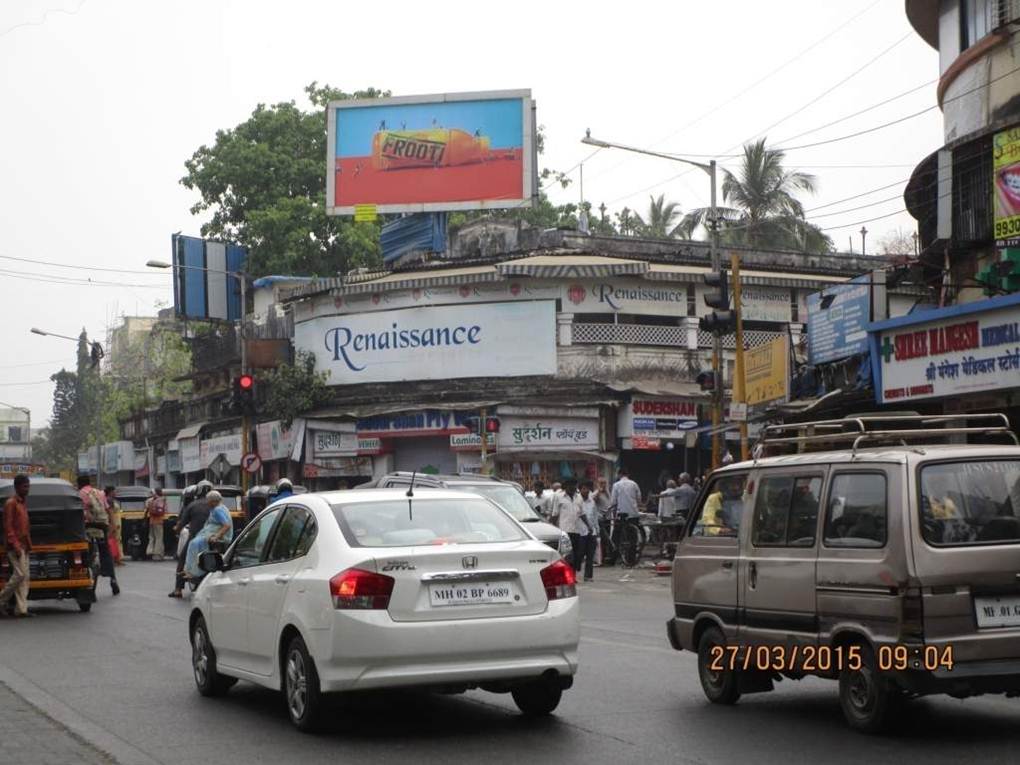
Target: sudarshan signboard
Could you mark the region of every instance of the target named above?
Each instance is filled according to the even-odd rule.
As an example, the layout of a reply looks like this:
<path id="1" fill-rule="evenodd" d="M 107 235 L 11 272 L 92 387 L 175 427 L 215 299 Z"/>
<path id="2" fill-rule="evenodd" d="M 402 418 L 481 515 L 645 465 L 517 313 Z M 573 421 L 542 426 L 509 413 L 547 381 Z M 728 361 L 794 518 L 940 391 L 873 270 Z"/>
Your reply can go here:
<path id="1" fill-rule="evenodd" d="M 528 206 L 537 191 L 533 105 L 528 90 L 519 90 L 337 101 L 329 103 L 327 118 L 328 133 L 327 212 L 336 215 L 351 215 L 357 212 L 400 213 Z"/>

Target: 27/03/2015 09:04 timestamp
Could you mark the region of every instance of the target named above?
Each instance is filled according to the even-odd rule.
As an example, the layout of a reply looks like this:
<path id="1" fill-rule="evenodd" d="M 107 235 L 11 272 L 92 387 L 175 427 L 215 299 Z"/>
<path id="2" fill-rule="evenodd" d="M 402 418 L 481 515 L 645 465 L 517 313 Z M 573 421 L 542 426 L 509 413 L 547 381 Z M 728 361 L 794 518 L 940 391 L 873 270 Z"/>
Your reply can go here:
<path id="1" fill-rule="evenodd" d="M 853 671 L 861 669 L 864 659 L 861 645 L 821 646 L 746 645 L 716 645 L 711 648 L 709 667 L 711 671 L 755 670 L 760 671 L 824 673 L 846 669 Z M 953 646 L 917 645 L 880 645 L 874 655 L 878 671 L 902 671 L 914 669 L 951 671 L 954 665 Z"/>

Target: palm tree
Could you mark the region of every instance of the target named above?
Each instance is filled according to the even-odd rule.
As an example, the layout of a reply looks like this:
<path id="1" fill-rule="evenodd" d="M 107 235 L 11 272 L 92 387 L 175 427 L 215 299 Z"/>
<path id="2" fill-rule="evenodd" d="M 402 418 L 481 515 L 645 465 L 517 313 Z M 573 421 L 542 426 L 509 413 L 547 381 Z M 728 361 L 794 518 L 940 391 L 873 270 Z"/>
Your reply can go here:
<path id="1" fill-rule="evenodd" d="M 635 212 L 631 220 L 634 224 L 634 228 L 643 236 L 654 238 L 689 238 L 689 230 L 685 224 L 685 220 L 675 223 L 681 212 L 678 204 L 674 202 L 665 202 L 663 193 L 657 199 L 651 196 L 647 216 L 647 220 Z"/>
<path id="2" fill-rule="evenodd" d="M 795 195 L 798 190 L 814 194 L 817 180 L 811 174 L 786 170 L 783 165 L 785 154 L 782 150 L 765 148 L 766 138 L 745 145 L 741 165 L 736 174 L 724 169 L 722 196 L 732 206 L 716 208 L 721 227 L 720 238 L 725 243 L 746 245 L 756 247 L 796 249 L 810 251 L 826 251 L 832 248 L 831 240 L 818 227 L 804 220 L 804 208 Z M 706 223 L 709 210 L 703 208 L 689 212 L 683 223 L 691 230 Z"/>

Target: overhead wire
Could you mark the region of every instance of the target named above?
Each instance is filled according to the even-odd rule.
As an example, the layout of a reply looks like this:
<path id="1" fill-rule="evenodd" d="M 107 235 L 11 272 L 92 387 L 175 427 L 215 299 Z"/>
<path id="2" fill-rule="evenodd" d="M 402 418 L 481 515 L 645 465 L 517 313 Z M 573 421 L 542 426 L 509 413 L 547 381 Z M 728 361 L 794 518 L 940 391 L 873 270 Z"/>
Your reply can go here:
<path id="1" fill-rule="evenodd" d="M 117 273 L 140 274 L 155 276 L 164 275 L 152 270 L 125 269 L 94 266 L 90 266 L 84 269 L 81 265 L 65 263 L 0 254 L 0 259 L 34 264 L 39 265 L 45 265 L 68 269 Z"/>

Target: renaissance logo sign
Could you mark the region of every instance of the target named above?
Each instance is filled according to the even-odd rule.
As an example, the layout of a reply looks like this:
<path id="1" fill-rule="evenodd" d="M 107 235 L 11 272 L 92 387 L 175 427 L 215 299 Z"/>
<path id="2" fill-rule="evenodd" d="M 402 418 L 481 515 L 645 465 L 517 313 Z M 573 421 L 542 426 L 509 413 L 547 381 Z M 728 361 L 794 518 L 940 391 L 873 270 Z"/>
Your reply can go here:
<path id="1" fill-rule="evenodd" d="M 344 384 L 480 377 L 503 377 L 556 374 L 555 305 L 553 301 L 524 302 L 418 308 L 318 318 L 297 325 L 295 329 L 295 348 L 315 354 L 317 370 L 329 372 L 329 384 Z"/>

